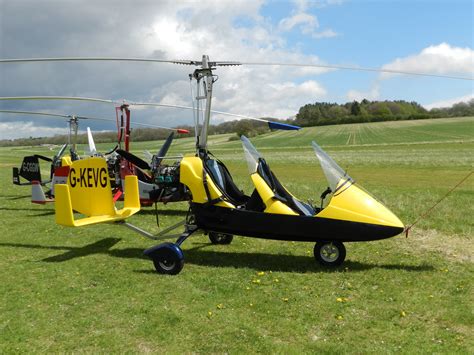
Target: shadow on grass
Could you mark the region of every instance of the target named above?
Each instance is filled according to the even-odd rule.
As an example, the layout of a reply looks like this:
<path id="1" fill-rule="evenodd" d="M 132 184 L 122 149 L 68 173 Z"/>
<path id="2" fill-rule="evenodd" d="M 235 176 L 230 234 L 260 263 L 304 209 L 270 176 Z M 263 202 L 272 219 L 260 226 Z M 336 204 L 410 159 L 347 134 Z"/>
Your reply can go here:
<path id="1" fill-rule="evenodd" d="M 4 197 L 7 200 L 16 200 L 28 198 L 31 198 L 31 194 L 27 195 L 20 196 L 14 195 L 0 195 L 0 197 Z"/>
<path id="2" fill-rule="evenodd" d="M 34 208 L 16 208 L 4 207 L 0 207 L 0 211 L 21 211 L 34 212 L 43 211 L 52 212 L 53 215 L 55 212 L 54 208 L 40 208 L 42 207 Z"/>
<path id="3" fill-rule="evenodd" d="M 204 266 L 221 267 L 250 268 L 257 270 L 266 271 L 299 272 L 299 273 L 324 271 L 325 272 L 342 272 L 363 271 L 377 268 L 409 271 L 413 271 L 417 272 L 434 270 L 434 267 L 427 265 L 380 264 L 371 264 L 348 260 L 344 262 L 342 266 L 338 268 L 324 268 L 317 264 L 312 256 L 305 256 L 278 254 L 272 254 L 249 252 L 227 252 L 189 249 L 191 250 L 185 250 L 185 262 L 192 264 Z"/>
<path id="4" fill-rule="evenodd" d="M 187 209 L 185 210 L 160 210 L 158 207 L 158 214 L 160 215 L 173 216 L 184 216 L 188 213 Z M 141 209 L 139 213 L 145 215 L 155 215 L 155 211 L 154 207 L 147 207 L 147 209 Z"/>
<path id="5" fill-rule="evenodd" d="M 28 217 L 39 217 L 52 215 L 56 214 L 55 213 L 54 209 L 53 211 L 47 211 L 40 213 L 34 214 L 30 214 L 26 216 Z"/>
<path id="6" fill-rule="evenodd" d="M 379 264 L 364 263 L 347 260 L 340 268 L 330 269 L 323 268 L 316 263 L 313 257 L 281 254 L 270 254 L 251 252 L 227 252 L 212 250 L 205 250 L 206 247 L 216 247 L 209 243 L 203 243 L 193 248 L 184 250 L 185 258 L 185 263 L 218 268 L 226 267 L 241 268 L 249 268 L 261 271 L 274 271 L 303 273 L 310 272 L 357 272 L 375 269 L 400 270 L 411 272 L 422 272 L 435 270 L 434 266 L 428 265 Z M 99 254 L 120 258 L 150 259 L 143 255 L 143 249 L 139 248 L 111 249 L 122 239 L 118 238 L 106 238 L 81 247 L 57 246 L 49 246 L 30 244 L 0 243 L 0 247 L 7 247 L 52 250 L 64 250 L 64 253 L 40 260 L 46 262 L 64 262 L 75 258 Z M 152 266 L 147 270 L 135 270 L 139 273 L 155 273 Z"/>

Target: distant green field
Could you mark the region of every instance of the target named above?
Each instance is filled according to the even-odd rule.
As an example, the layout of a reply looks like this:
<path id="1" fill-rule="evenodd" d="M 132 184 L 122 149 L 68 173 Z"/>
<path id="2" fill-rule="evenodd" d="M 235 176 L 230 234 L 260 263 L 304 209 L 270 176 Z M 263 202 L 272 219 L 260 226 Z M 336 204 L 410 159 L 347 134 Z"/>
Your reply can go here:
<path id="1" fill-rule="evenodd" d="M 474 175 L 415 226 L 409 238 L 402 236 L 370 243 L 347 243 L 347 260 L 340 269 L 329 271 L 319 267 L 312 256 L 312 244 L 237 238 L 228 246 L 211 245 L 206 236 L 193 236 L 183 244 L 186 264 L 180 275 L 171 277 L 157 275 L 151 262 L 142 256 L 142 251 L 154 244 L 119 226 L 103 225 L 75 229 L 56 226 L 54 222 L 54 205 L 39 206 L 29 203 L 30 188 L 11 185 L 11 167 L 19 165 L 23 155 L 35 153 L 51 156 L 55 153 L 44 147 L 0 148 L 0 180 L 5 188 L 0 194 L 0 214 L 3 226 L 0 241 L 0 353 L 37 352 L 91 352 L 310 353 L 474 353 L 473 279 Z M 314 139 L 359 183 L 385 204 L 408 225 L 442 197 L 474 168 L 474 117 L 463 118 L 373 123 L 305 128 L 299 131 L 275 132 L 250 139 L 285 186 L 299 198 L 316 200 L 327 185 L 311 147 Z M 237 184 L 250 194 L 252 189 L 240 141 L 229 141 L 230 134 L 210 137 L 209 149 L 228 166 Z M 187 203 L 159 205 L 161 228 L 168 226 L 185 217 Z M 151 231 L 157 231 L 153 209 L 144 209 L 129 221 Z M 194 140 L 188 138 L 175 141 L 169 154 L 193 153 Z M 140 155 L 146 149 L 155 152 L 163 142 L 131 142 L 132 151 Z M 99 150 L 109 150 L 111 146 L 99 145 Z"/>

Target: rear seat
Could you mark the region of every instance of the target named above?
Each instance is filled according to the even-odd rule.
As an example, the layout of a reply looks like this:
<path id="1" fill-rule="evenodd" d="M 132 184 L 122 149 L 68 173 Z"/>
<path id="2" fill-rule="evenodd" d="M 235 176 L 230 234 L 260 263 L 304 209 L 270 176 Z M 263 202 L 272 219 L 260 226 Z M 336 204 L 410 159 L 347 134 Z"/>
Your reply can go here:
<path id="1" fill-rule="evenodd" d="M 259 158 L 257 172 L 273 191 L 276 199 L 284 203 L 294 211 L 300 215 L 305 216 L 312 216 L 316 214 L 316 212 L 312 206 L 297 199 L 293 196 L 284 188 L 270 169 L 267 163 L 263 158 Z"/>

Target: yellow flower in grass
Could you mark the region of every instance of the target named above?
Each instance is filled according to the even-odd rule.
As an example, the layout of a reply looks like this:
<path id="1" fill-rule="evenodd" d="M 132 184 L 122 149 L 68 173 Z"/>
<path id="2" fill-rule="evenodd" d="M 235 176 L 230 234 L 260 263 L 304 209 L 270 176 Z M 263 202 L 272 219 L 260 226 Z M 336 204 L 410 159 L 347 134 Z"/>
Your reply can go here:
<path id="1" fill-rule="evenodd" d="M 253 282 L 251 283 L 260 284 L 261 283 L 260 279 L 255 279 L 251 281 Z"/>
<path id="2" fill-rule="evenodd" d="M 257 273 L 258 276 L 262 276 L 266 274 L 265 273 L 264 271 L 261 271 Z"/>
<path id="3" fill-rule="evenodd" d="M 282 299 L 284 302 L 288 302 L 290 300 L 287 298 L 282 298 Z"/>
<path id="4" fill-rule="evenodd" d="M 402 310 L 401 312 L 400 310 L 400 316 L 402 317 L 406 317 L 406 312 Z"/>
<path id="5" fill-rule="evenodd" d="M 208 311 L 207 317 L 210 318 L 212 317 L 213 313 L 214 312 Z"/>
<path id="6" fill-rule="evenodd" d="M 224 307 L 224 305 L 222 304 L 217 304 L 216 307 L 218 309 L 223 309 Z"/>
<path id="7" fill-rule="evenodd" d="M 336 318 L 338 320 L 342 320 L 345 318 L 341 315 L 337 315 Z"/>

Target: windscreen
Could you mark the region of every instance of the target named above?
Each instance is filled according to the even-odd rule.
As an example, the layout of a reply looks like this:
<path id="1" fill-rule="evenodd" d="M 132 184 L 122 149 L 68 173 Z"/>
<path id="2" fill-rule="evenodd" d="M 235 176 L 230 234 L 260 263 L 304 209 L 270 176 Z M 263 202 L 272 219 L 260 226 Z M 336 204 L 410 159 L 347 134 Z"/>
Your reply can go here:
<path id="1" fill-rule="evenodd" d="M 336 193 L 338 189 L 341 189 L 342 187 L 346 188 L 351 185 L 354 181 L 329 155 L 322 150 L 322 148 L 313 141 L 312 144 L 315 153 L 319 160 L 322 169 L 328 181 L 329 186 L 333 193 Z"/>
<path id="2" fill-rule="evenodd" d="M 255 148 L 251 143 L 248 138 L 243 135 L 242 134 L 241 139 L 243 146 L 243 148 L 248 166 L 249 172 L 250 174 L 254 174 L 257 170 L 258 164 L 261 157 L 261 156 Z"/>

